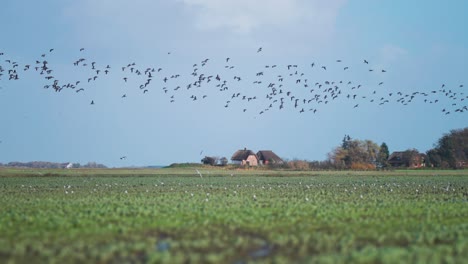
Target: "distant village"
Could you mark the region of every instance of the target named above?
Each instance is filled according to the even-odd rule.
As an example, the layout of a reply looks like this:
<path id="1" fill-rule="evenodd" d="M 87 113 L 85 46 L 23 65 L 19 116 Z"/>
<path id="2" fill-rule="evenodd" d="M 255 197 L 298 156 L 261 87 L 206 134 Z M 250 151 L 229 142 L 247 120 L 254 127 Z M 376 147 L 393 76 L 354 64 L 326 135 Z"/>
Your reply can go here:
<path id="1" fill-rule="evenodd" d="M 345 135 L 340 145 L 336 147 L 328 154 L 328 158 L 323 161 L 291 160 L 287 161 L 280 158 L 276 153 L 271 150 L 262 150 L 255 152 L 246 148 L 236 151 L 231 158 L 231 164 L 242 167 L 262 167 L 298 170 L 365 170 L 407 168 L 413 169 L 424 168 L 468 169 L 468 127 L 461 129 L 454 129 L 440 137 L 434 146 L 435 147 L 422 154 L 417 149 L 410 149 L 399 151 L 389 152 L 389 148 L 384 141 L 380 146 L 371 140 L 366 140 L 352 139 L 349 135 Z M 201 161 L 204 165 L 209 165 L 225 166 L 229 163 L 226 157 L 221 158 L 205 156 Z"/>
<path id="2" fill-rule="evenodd" d="M 262 150 L 255 152 L 249 149 L 245 148 L 234 152 L 230 161 L 225 157 L 216 157 L 206 156 L 201 160 L 201 164 L 215 166 L 224 166 L 231 165 L 241 167 L 266 167 L 273 168 L 296 169 L 332 169 L 337 167 L 329 161 L 312 161 L 294 160 L 286 161 L 281 158 L 272 150 Z M 104 164 L 100 164 L 95 162 L 89 162 L 82 165 L 78 163 L 67 162 L 61 163 L 37 161 L 31 162 L 11 162 L 4 164 L 0 163 L 0 167 L 34 168 L 41 169 L 66 169 L 89 168 L 108 168 Z M 411 160 L 408 162 L 405 151 L 396 151 L 391 154 L 388 159 L 388 163 L 390 167 L 397 168 L 401 167 L 416 168 L 425 167 L 425 160 L 427 156 L 421 153 L 412 156 Z"/>
<path id="3" fill-rule="evenodd" d="M 324 161 L 292 160 L 285 160 L 272 150 L 260 150 L 256 152 L 246 148 L 235 151 L 230 158 L 213 156 L 205 156 L 200 162 L 205 166 L 231 166 L 239 168 L 249 168 L 264 167 L 270 169 L 309 170 L 365 170 L 407 168 L 415 169 L 420 168 L 437 168 L 468 169 L 468 128 L 453 130 L 441 137 L 432 149 L 423 154 L 414 148 L 390 153 L 388 147 L 385 142 L 379 145 L 370 140 L 364 140 L 352 139 L 349 135 L 345 135 L 340 145 L 336 147 L 328 154 L 328 158 Z M 105 165 L 94 162 L 89 162 L 84 165 L 69 162 L 61 163 L 35 161 L 31 162 L 10 162 L 6 164 L 0 164 L 1 167 L 64 169 L 87 168 L 106 168 Z M 185 163 L 184 166 L 200 165 L 200 163 Z M 181 163 L 173 163 L 169 167 L 178 167 Z M 158 168 L 152 165 L 143 168 Z"/>
<path id="4" fill-rule="evenodd" d="M 240 167 L 262 167 L 300 169 L 335 169 L 339 166 L 330 161 L 314 161 L 296 160 L 286 161 L 281 158 L 272 150 L 261 150 L 256 153 L 250 149 L 244 148 L 235 152 L 231 158 L 231 165 L 236 165 Z M 390 154 L 387 160 L 387 167 L 396 168 L 421 168 L 426 167 L 426 163 L 427 155 L 413 150 L 408 150 L 406 151 L 395 151 Z M 221 158 L 217 157 L 206 156 L 201 160 L 201 164 L 215 166 L 225 166 L 229 164 L 226 157 Z M 374 169 L 379 166 L 375 163 Z"/>
<path id="5" fill-rule="evenodd" d="M 256 167 L 261 167 L 304 170 L 311 169 L 345 169 L 331 160 L 321 161 L 291 160 L 284 160 L 277 155 L 273 150 L 261 150 L 256 153 L 250 149 L 244 148 L 235 152 L 232 156 L 229 162 L 226 157 L 205 156 L 201 161 L 202 164 L 212 166 L 225 166 L 229 165 L 243 168 Z M 387 160 L 387 167 L 392 168 L 422 168 L 427 166 L 427 155 L 413 150 L 407 151 L 396 151 L 391 153 Z M 89 168 L 108 168 L 105 165 L 92 162 L 82 165 L 78 163 L 73 163 L 69 162 L 61 163 L 35 161 L 33 162 L 10 162 L 6 164 L 0 164 L 0 167 L 34 168 L 41 169 L 66 169 Z M 373 165 L 364 169 L 375 169 L 379 167 L 378 163 Z M 350 168 L 354 170 L 359 168 Z"/>

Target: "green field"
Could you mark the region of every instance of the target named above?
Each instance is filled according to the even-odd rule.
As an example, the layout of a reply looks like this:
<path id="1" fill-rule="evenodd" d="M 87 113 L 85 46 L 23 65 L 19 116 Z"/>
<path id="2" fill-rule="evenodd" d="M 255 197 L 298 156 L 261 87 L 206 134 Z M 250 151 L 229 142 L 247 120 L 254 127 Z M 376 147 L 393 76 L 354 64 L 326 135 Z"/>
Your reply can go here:
<path id="1" fill-rule="evenodd" d="M 468 263 L 468 171 L 313 172 L 307 171 L 230 170 L 198 168 L 202 177 L 192 168 L 177 169 L 131 170 L 36 170 L 0 169 L 0 263 L 259 263 Z"/>

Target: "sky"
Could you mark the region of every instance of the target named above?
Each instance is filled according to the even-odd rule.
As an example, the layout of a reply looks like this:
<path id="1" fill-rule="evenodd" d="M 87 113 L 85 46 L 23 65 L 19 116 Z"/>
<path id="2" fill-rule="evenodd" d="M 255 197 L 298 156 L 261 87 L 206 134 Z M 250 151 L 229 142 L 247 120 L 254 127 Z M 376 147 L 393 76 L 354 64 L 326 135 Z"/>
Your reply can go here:
<path id="1" fill-rule="evenodd" d="M 331 0 L 327 1 L 313 0 L 105 0 L 2 0 L 0 12 L 0 65 L 4 70 L 0 79 L 0 163 L 38 161 L 87 163 L 93 161 L 112 167 L 160 165 L 187 162 L 199 162 L 206 155 L 230 158 L 237 149 L 272 150 L 284 159 L 324 160 L 347 134 L 354 139 L 371 140 L 379 144 L 386 142 L 391 152 L 415 148 L 421 152 L 431 149 L 443 133 L 468 126 L 468 31 L 468 2 L 463 0 L 442 1 L 434 0 Z M 9 70 L 15 70 L 19 80 L 10 80 Z M 55 80 L 60 89 L 57 93 L 53 86 Z"/>

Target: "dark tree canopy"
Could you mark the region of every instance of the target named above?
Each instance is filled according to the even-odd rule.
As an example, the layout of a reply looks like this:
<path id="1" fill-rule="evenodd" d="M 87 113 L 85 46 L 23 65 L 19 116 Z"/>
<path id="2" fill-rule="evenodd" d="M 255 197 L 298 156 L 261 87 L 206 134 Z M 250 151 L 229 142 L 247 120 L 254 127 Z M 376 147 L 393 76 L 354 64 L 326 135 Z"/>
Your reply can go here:
<path id="1" fill-rule="evenodd" d="M 382 168 L 385 168 L 389 166 L 388 161 L 389 155 L 390 155 L 388 147 L 386 143 L 384 142 L 383 142 L 380 147 L 379 152 L 377 158 L 377 165 Z"/>
<path id="2" fill-rule="evenodd" d="M 438 141 L 435 145 L 435 147 L 427 152 L 428 161 L 431 165 L 435 167 L 446 168 L 462 168 L 468 166 L 468 127 L 463 129 L 458 129 L 450 131 L 450 133 L 444 134 Z"/>
<path id="3" fill-rule="evenodd" d="M 416 149 L 409 149 L 405 151 L 404 151 L 402 156 L 402 160 L 404 163 L 406 167 L 410 167 L 417 166 L 417 164 L 421 164 L 422 163 L 421 156 L 418 150 Z"/>
<path id="4" fill-rule="evenodd" d="M 215 166 L 218 160 L 218 159 L 214 157 L 211 157 L 206 156 L 200 161 L 204 164 L 207 165 Z"/>

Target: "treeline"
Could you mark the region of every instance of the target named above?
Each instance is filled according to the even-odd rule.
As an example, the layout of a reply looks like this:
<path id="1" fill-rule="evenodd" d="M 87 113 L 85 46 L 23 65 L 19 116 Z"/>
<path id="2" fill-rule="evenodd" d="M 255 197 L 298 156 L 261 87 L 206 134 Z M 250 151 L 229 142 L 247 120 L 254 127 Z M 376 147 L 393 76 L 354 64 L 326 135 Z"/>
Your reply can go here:
<path id="1" fill-rule="evenodd" d="M 62 163 L 50 162 L 38 161 L 34 161 L 32 162 L 10 162 L 6 164 L 1 164 L 0 162 L 0 166 L 7 167 L 27 168 L 48 169 L 64 169 L 68 167 L 69 168 L 107 168 L 105 165 L 96 163 L 97 162 L 89 162 L 86 164 L 82 165 L 78 163 Z"/>
<path id="2" fill-rule="evenodd" d="M 402 151 L 396 151 L 391 154 L 386 143 L 378 144 L 370 140 L 364 140 L 352 139 L 349 135 L 345 135 L 340 145 L 333 149 L 328 155 L 327 160 L 323 161 L 291 160 L 281 164 L 268 165 L 269 167 L 276 168 L 298 170 L 364 170 L 402 168 L 422 168 L 461 169 L 468 168 L 468 127 L 466 128 L 453 130 L 448 133 L 443 135 L 437 142 L 434 148 L 425 153 L 421 153 L 416 149 L 409 149 Z"/>

